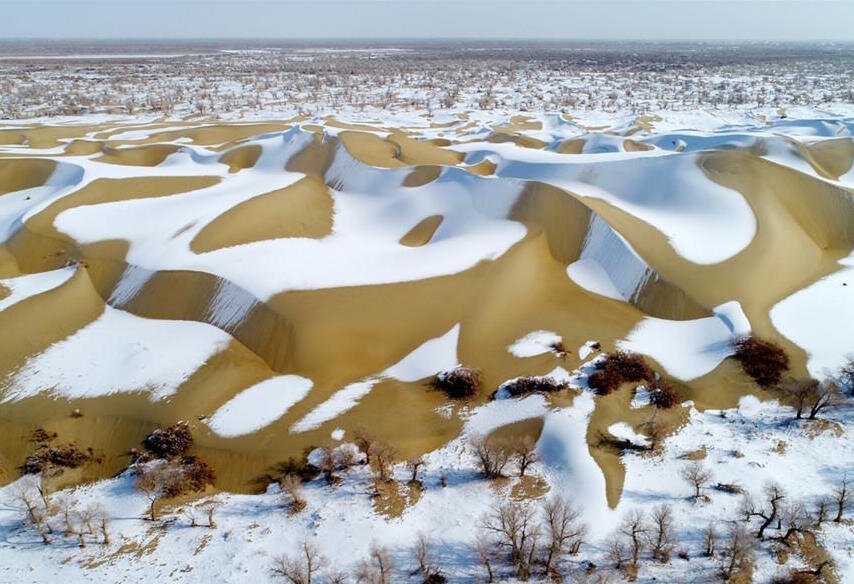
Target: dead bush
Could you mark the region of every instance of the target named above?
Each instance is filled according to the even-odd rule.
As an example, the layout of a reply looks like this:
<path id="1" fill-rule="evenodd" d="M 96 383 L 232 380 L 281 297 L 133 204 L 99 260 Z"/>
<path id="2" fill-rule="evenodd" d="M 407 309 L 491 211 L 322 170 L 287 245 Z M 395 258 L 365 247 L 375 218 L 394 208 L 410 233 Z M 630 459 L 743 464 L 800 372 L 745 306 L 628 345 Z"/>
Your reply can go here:
<path id="1" fill-rule="evenodd" d="M 564 390 L 568 388 L 570 384 L 563 382 L 559 382 L 550 377 L 520 377 L 504 384 L 502 388 L 512 397 L 519 397 L 528 395 L 534 393 L 552 393 Z"/>
<path id="2" fill-rule="evenodd" d="M 618 350 L 605 356 L 606 357 L 596 363 L 596 370 L 588 379 L 589 385 L 600 395 L 607 395 L 614 391 L 624 382 L 635 382 L 646 381 L 650 383 L 655 381 L 653 372 L 642 356 L 632 353 Z"/>
<path id="3" fill-rule="evenodd" d="M 789 368 L 789 358 L 782 347 L 771 341 L 761 339 L 752 335 L 735 340 L 735 349 L 734 358 L 739 361 L 744 371 L 759 385 L 766 388 L 774 386 L 780 382 L 782 376 Z"/>
<path id="4" fill-rule="evenodd" d="M 273 569 L 273 573 L 281 576 L 293 584 L 311 584 L 312 578 L 316 576 L 317 572 L 325 565 L 326 561 L 320 554 L 316 546 L 305 539 L 300 545 L 298 553 L 293 556 L 281 556 L 275 562 Z"/>
<path id="5" fill-rule="evenodd" d="M 679 404 L 680 400 L 676 390 L 668 383 L 662 379 L 659 379 L 649 388 L 650 402 L 653 406 L 663 409 L 669 409 Z"/>
<path id="6" fill-rule="evenodd" d="M 475 396 L 479 390 L 481 383 L 479 371 L 470 368 L 462 367 L 457 367 L 452 370 L 439 373 L 433 380 L 432 385 L 435 389 L 442 391 L 450 397 L 454 399 L 466 399 Z"/>
<path id="7" fill-rule="evenodd" d="M 145 438 L 143 445 L 146 449 L 159 458 L 167 458 L 182 455 L 189 449 L 193 442 L 193 439 L 189 427 L 187 423 L 180 422 L 170 427 L 157 429 Z"/>
<path id="8" fill-rule="evenodd" d="M 290 508 L 291 513 L 297 513 L 304 509 L 307 504 L 302 493 L 302 482 L 299 476 L 294 474 L 288 474 L 283 477 L 280 483 L 280 487 L 282 494 L 284 504 Z"/>
<path id="9" fill-rule="evenodd" d="M 90 455 L 81 451 L 75 444 L 69 444 L 62 446 L 51 446 L 44 444 L 27 458 L 21 468 L 22 474 L 38 474 L 50 468 L 59 470 L 64 469 L 80 467 L 90 459 Z"/>

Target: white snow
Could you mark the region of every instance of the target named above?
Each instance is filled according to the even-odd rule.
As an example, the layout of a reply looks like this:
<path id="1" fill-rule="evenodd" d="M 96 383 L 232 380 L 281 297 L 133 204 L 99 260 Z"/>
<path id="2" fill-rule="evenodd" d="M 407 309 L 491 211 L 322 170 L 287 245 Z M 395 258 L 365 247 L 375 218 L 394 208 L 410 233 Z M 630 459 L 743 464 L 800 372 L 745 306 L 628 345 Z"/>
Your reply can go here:
<path id="1" fill-rule="evenodd" d="M 854 266 L 854 254 L 842 261 L 843 268 L 782 300 L 771 309 L 770 316 L 773 324 L 781 333 L 808 353 L 808 368 L 812 376 L 819 378 L 832 377 L 854 352 Z"/>
<path id="2" fill-rule="evenodd" d="M 527 334 L 523 337 L 513 342 L 508 348 L 508 352 L 517 357 L 523 358 L 535 356 L 551 352 L 554 345 L 562 341 L 561 336 L 551 331 L 539 330 Z"/>
<path id="3" fill-rule="evenodd" d="M 42 392 L 70 399 L 96 397 L 120 392 L 146 391 L 152 400 L 159 400 L 169 396 L 213 355 L 227 346 L 232 337 L 215 327 L 202 323 L 187 321 L 147 319 L 106 306 L 102 315 L 67 338 L 52 345 L 42 352 L 28 359 L 20 370 L 13 375 L 2 401 L 20 400 Z"/>
<path id="4" fill-rule="evenodd" d="M 732 301 L 716 307 L 714 316 L 691 320 L 680 321 L 649 317 L 645 317 L 629 334 L 626 339 L 618 342 L 619 346 L 624 349 L 645 354 L 655 359 L 672 375 L 685 381 L 697 378 L 713 370 L 724 359 L 733 352 L 732 343 L 733 337 L 749 333 L 750 325 L 738 302 Z"/>
<path id="5" fill-rule="evenodd" d="M 262 381 L 242 391 L 219 408 L 206 422 L 213 431 L 224 437 L 233 437 L 251 433 L 261 429 L 283 416 L 293 405 L 305 397 L 313 386 L 312 380 L 296 375 L 282 375 Z"/>
<path id="6" fill-rule="evenodd" d="M 5 297 L 0 299 L 0 312 L 28 298 L 56 288 L 68 281 L 74 274 L 76 270 L 73 266 L 50 271 L 19 276 L 14 278 L 0 279 L 0 284 L 8 290 L 9 294 Z"/>

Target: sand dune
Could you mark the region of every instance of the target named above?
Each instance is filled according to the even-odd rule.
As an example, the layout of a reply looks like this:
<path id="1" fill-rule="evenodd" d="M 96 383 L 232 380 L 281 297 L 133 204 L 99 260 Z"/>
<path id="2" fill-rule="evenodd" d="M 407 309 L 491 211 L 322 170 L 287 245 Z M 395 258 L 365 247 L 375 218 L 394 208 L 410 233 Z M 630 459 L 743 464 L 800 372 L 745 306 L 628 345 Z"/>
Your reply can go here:
<path id="1" fill-rule="evenodd" d="M 426 386 L 431 375 L 459 363 L 480 369 L 485 387 L 469 407 L 485 404 L 499 385 L 521 375 L 567 374 L 579 388 L 554 400 L 574 401 L 591 458 L 604 471 L 607 504 L 617 504 L 624 478 L 619 456 L 595 443 L 597 433 L 612 427 L 629 431 L 647 414 L 631 406 L 629 390 L 590 400 L 574 370 L 589 366 L 594 340 L 606 351 L 622 346 L 642 353 L 698 407 L 731 407 L 744 393 L 759 393 L 728 359 L 730 336 L 751 330 L 784 344 L 798 374 L 823 374 L 854 349 L 842 331 L 832 331 L 832 351 L 817 331 L 848 326 L 832 318 L 849 300 L 834 287 L 854 246 L 854 200 L 845 176 L 851 173 L 854 140 L 809 133 L 797 125 L 718 132 L 655 133 L 643 119 L 619 132 L 597 132 L 566 119 L 528 116 L 502 120 L 467 119 L 411 126 L 323 119 L 237 124 L 211 121 L 63 127 L 24 127 L 0 133 L 0 326 L 16 342 L 0 344 L 0 429 L 18 435 L 34 424 L 70 432 L 66 415 L 76 407 L 87 412 L 80 422 L 108 454 L 103 473 L 114 471 L 147 430 L 178 419 L 208 418 L 195 425 L 199 448 L 220 471 L 226 488 L 246 490 L 272 465 L 339 431 L 368 425 L 407 456 L 434 450 L 463 431 L 465 411 Z M 559 439 L 561 418 L 549 414 L 544 399 L 524 417 L 549 439 Z M 20 464 L 27 443 L 13 440 L 0 447 L 7 464 Z M 564 343 L 566 356 L 536 340 L 545 334 Z M 813 325 L 802 312 L 825 308 Z"/>

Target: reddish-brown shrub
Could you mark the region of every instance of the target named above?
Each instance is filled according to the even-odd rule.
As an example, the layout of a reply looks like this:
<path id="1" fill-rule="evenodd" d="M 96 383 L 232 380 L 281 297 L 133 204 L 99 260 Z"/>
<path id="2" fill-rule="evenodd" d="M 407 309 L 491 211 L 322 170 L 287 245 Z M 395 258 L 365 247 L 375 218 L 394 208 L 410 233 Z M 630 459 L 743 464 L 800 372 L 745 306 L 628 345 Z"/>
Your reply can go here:
<path id="1" fill-rule="evenodd" d="M 505 384 L 502 388 L 507 391 L 510 396 L 515 397 L 523 396 L 533 393 L 548 393 L 560 391 L 569 388 L 568 384 L 564 382 L 558 382 L 550 377 L 520 377 Z"/>
<path id="2" fill-rule="evenodd" d="M 757 384 L 763 387 L 770 387 L 779 383 L 783 373 L 789 369 L 789 359 L 784 350 L 778 345 L 770 341 L 760 339 L 754 336 L 748 336 L 736 340 L 734 358 L 740 362 L 743 369 Z"/>
<path id="3" fill-rule="evenodd" d="M 664 409 L 668 409 L 680 403 L 678 395 L 672 386 L 665 381 L 660 379 L 649 389 L 650 395 L 650 402 L 656 407 Z"/>
<path id="4" fill-rule="evenodd" d="M 193 439 L 188 426 L 186 423 L 179 423 L 166 428 L 157 429 L 146 437 L 143 443 L 144 447 L 160 458 L 167 458 L 181 455 L 185 453 L 193 443 Z"/>
<path id="5" fill-rule="evenodd" d="M 446 393 L 449 397 L 457 399 L 463 399 L 475 396 L 480 387 L 480 376 L 477 370 L 464 367 L 456 367 L 455 369 L 439 373 L 434 379 L 432 383 L 433 387 Z"/>
<path id="6" fill-rule="evenodd" d="M 606 395 L 617 389 L 621 383 L 626 382 L 654 381 L 654 373 L 642 356 L 632 353 L 618 350 L 607 355 L 596 364 L 596 371 L 589 377 L 588 382 L 591 388 L 601 395 Z"/>
<path id="7" fill-rule="evenodd" d="M 184 467 L 189 489 L 197 492 L 202 491 L 209 485 L 214 485 L 217 477 L 215 470 L 206 463 L 194 456 L 186 456 L 181 460 Z"/>
<path id="8" fill-rule="evenodd" d="M 63 446 L 43 446 L 27 457 L 21 468 L 22 474 L 36 474 L 45 470 L 50 467 L 58 468 L 76 468 L 81 466 L 89 460 L 90 456 L 78 449 L 76 445 L 72 444 L 68 444 Z"/>

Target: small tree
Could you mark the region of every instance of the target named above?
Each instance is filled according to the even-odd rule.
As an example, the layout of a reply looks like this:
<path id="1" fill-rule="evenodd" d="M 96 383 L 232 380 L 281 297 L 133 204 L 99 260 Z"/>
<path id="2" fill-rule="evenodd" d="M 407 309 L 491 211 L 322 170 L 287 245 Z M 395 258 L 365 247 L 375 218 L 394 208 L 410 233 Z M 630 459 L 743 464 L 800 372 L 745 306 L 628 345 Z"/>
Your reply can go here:
<path id="1" fill-rule="evenodd" d="M 847 389 L 850 393 L 854 393 L 854 355 L 848 355 L 846 362 L 842 367 L 840 371 L 840 381 Z"/>
<path id="2" fill-rule="evenodd" d="M 637 575 L 640 554 L 644 546 L 643 541 L 649 530 L 646 521 L 645 513 L 640 509 L 632 509 L 624 518 L 619 528 L 619 532 L 628 540 L 631 559 L 631 576 Z"/>
<path id="3" fill-rule="evenodd" d="M 764 495 L 768 506 L 757 506 L 751 497 L 746 497 L 743 502 L 742 510 L 746 520 L 756 517 L 761 520 L 760 525 L 756 533 L 756 538 L 763 539 L 765 531 L 774 521 L 779 520 L 785 495 L 781 487 L 777 484 L 772 482 L 767 484 L 764 489 Z"/>
<path id="4" fill-rule="evenodd" d="M 710 558 L 715 555 L 717 538 L 717 534 L 714 523 L 711 521 L 703 531 L 702 538 L 704 549 L 704 555 Z"/>
<path id="5" fill-rule="evenodd" d="M 701 494 L 701 489 L 707 485 L 712 478 L 712 473 L 699 462 L 692 462 L 682 469 L 681 473 L 681 477 L 693 487 L 694 491 L 694 498 L 698 500 Z"/>
<path id="6" fill-rule="evenodd" d="M 375 441 L 371 447 L 371 467 L 374 473 L 375 479 L 379 482 L 386 482 L 390 480 L 394 461 L 397 455 L 397 451 L 390 445 L 384 442 Z"/>
<path id="7" fill-rule="evenodd" d="M 497 539 L 498 545 L 507 549 L 512 564 L 519 579 L 526 580 L 530 577 L 539 531 L 534 511 L 530 505 L 524 505 L 514 501 L 496 506 L 483 520 L 482 525 L 485 530 L 493 534 Z"/>
<path id="8" fill-rule="evenodd" d="M 371 457 L 373 444 L 376 442 L 376 437 L 369 431 L 363 427 L 357 427 L 354 431 L 354 442 L 358 449 L 366 455 L 366 464 L 371 465 Z"/>
<path id="9" fill-rule="evenodd" d="M 149 502 L 148 518 L 152 521 L 157 520 L 156 509 L 156 504 L 160 499 L 165 497 L 167 492 L 171 490 L 171 485 L 176 479 L 172 470 L 167 464 L 148 464 L 137 468 L 137 477 L 134 484 L 135 489 L 141 493 Z"/>
<path id="10" fill-rule="evenodd" d="M 417 571 L 425 578 L 427 578 L 436 571 L 432 561 L 432 555 L 431 544 L 427 536 L 422 532 L 417 535 L 414 547 L 413 552 L 417 565 Z"/>
<path id="11" fill-rule="evenodd" d="M 576 509 L 567 504 L 565 500 L 557 496 L 554 496 L 543 503 L 544 522 L 547 540 L 546 556 L 544 560 L 544 570 L 547 575 L 551 573 L 553 564 L 566 554 L 576 554 L 581 546 L 587 531 L 587 527 L 580 519 L 580 512 Z"/>
<path id="12" fill-rule="evenodd" d="M 850 503 L 850 491 L 848 488 L 847 474 L 846 474 L 839 485 L 834 489 L 833 493 L 836 509 L 836 514 L 834 518 L 834 522 L 841 522 L 844 514 Z"/>
<path id="13" fill-rule="evenodd" d="M 479 561 L 487 573 L 487 582 L 490 583 L 494 582 L 494 573 L 493 564 L 495 560 L 495 555 L 494 551 L 495 545 L 491 538 L 489 533 L 484 533 L 476 537 L 473 547 L 475 553 Z"/>
<path id="14" fill-rule="evenodd" d="M 311 584 L 312 579 L 325 564 L 325 560 L 320 554 L 316 546 L 305 539 L 299 546 L 299 551 L 293 556 L 282 556 L 276 560 L 273 570 L 274 574 L 280 575 L 293 584 Z"/>
<path id="15" fill-rule="evenodd" d="M 490 479 L 500 477 L 510 458 L 510 449 L 505 442 L 493 437 L 485 438 L 481 436 L 476 436 L 471 439 L 470 444 L 475 454 L 484 477 Z"/>
<path id="16" fill-rule="evenodd" d="M 390 584 L 394 566 L 393 558 L 387 549 L 374 544 L 371 548 L 368 560 L 361 562 L 357 569 L 357 581 L 369 584 Z"/>
<path id="17" fill-rule="evenodd" d="M 410 480 L 409 482 L 413 484 L 418 482 L 418 477 L 417 479 L 419 469 L 426 464 L 422 457 L 415 457 L 407 460 L 406 462 L 406 466 L 410 473 Z"/>
<path id="18" fill-rule="evenodd" d="M 527 469 L 530 465 L 538 460 L 538 454 L 536 450 L 536 444 L 530 436 L 526 435 L 512 442 L 512 450 L 520 476 L 524 476 Z"/>
<path id="19" fill-rule="evenodd" d="M 662 504 L 654 508 L 651 516 L 652 522 L 650 537 L 653 558 L 663 563 L 668 563 L 673 545 L 673 515 L 670 506 Z"/>
<path id="20" fill-rule="evenodd" d="M 809 403 L 810 409 L 808 419 L 814 420 L 820 412 L 828 408 L 835 407 L 839 402 L 839 388 L 833 381 L 825 381 L 817 386 L 813 392 Z"/>
<path id="21" fill-rule="evenodd" d="M 753 563 L 753 540 L 747 533 L 741 525 L 734 525 L 729 532 L 721 550 L 721 575 L 724 581 L 730 581 L 737 575 L 750 571 Z"/>

